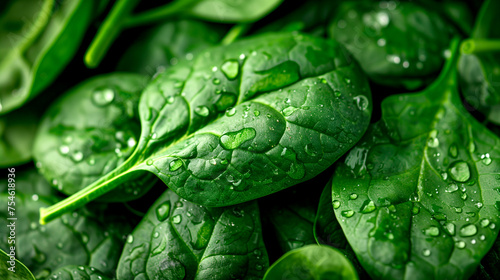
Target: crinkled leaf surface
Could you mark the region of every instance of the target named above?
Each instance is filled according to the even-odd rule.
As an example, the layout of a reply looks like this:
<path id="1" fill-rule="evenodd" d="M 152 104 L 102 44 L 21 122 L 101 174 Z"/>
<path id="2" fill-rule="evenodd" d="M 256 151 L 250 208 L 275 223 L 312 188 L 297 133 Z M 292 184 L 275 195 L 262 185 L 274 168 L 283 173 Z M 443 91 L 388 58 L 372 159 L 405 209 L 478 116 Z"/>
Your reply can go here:
<path id="1" fill-rule="evenodd" d="M 171 190 L 167 190 L 154 204 L 140 223 L 128 238 L 121 257 L 117 272 L 119 279 L 125 280 L 132 279 L 136 280 L 161 279 L 261 279 L 268 265 L 267 253 L 262 240 L 259 210 L 256 202 L 223 208 L 207 208 L 182 199 Z"/>
<path id="2" fill-rule="evenodd" d="M 182 197 L 194 202 L 209 206 L 221 206 L 243 202 L 272 193 L 313 177 L 330 165 L 358 140 L 368 123 L 371 111 L 370 92 L 365 78 L 355 64 L 347 60 L 342 48 L 333 42 L 304 35 L 277 33 L 240 41 L 228 46 L 211 49 L 200 54 L 191 66 L 175 67 L 161 75 L 146 88 L 140 103 L 143 142 L 138 145 L 148 157 L 131 168 L 151 171 L 161 178 L 168 186 Z"/>
<path id="3" fill-rule="evenodd" d="M 496 124 L 500 124 L 500 49 L 495 52 L 484 52 L 472 54 L 463 54 L 460 58 L 458 67 L 460 75 L 460 84 L 462 93 L 469 104 L 472 110 L 478 110 L 484 114 L 488 120 Z M 471 39 L 500 39 L 500 30 L 496 27 L 500 23 L 500 19 L 497 12 L 500 8 L 500 1 L 485 1 L 478 16 Z"/>
<path id="4" fill-rule="evenodd" d="M 148 80 L 145 76 L 135 74 L 119 73 L 114 73 L 96 77 L 86 81 L 69 91 L 51 105 L 43 117 L 34 145 L 34 156 L 40 171 L 56 188 L 66 194 L 71 195 L 108 173 L 124 162 L 134 150 L 140 134 L 140 123 L 138 113 L 138 106 L 140 94 Z M 137 179 L 125 183 L 120 189 L 102 198 L 107 201 L 125 201 L 137 198 L 149 190 L 155 180 L 150 176 L 139 175 Z"/>
<path id="5" fill-rule="evenodd" d="M 15 216 L 18 218 L 16 222 L 16 255 L 33 273 L 39 279 L 45 278 L 53 271 L 61 267 L 72 264 L 79 265 L 90 265 L 109 275 L 113 275 L 118 261 L 123 241 L 122 236 L 130 231 L 130 226 L 122 221 L 113 221 L 113 218 L 100 209 L 89 210 L 85 209 L 64 216 L 47 225 L 38 225 L 39 208 L 52 204 L 58 200 L 57 192 L 34 170 L 26 172 L 16 171 Z M 10 201 L 7 191 L 7 180 L 2 180 L 0 184 L 0 203 L 7 206 L 8 201 Z M 7 250 L 10 246 L 8 242 L 8 229 L 5 225 L 0 230 L 0 248 Z M 4 220 L 9 217 L 7 207 L 1 207 L 0 212 L 0 217 Z"/>
<path id="6" fill-rule="evenodd" d="M 117 68 L 120 71 L 134 72 L 152 76 L 158 71 L 176 64 L 180 60 L 186 59 L 190 60 L 200 51 L 214 45 L 220 41 L 221 35 L 218 29 L 214 26 L 194 20 L 176 20 L 163 23 L 148 30 L 137 39 L 127 50 L 121 58 Z"/>
<path id="7" fill-rule="evenodd" d="M 101 272 L 93 267 L 86 266 L 82 266 L 70 265 L 71 266 L 66 266 L 59 269 L 53 273 L 46 280 L 112 280 Z"/>
<path id="8" fill-rule="evenodd" d="M 266 273 L 264 280 L 299 279 L 304 280 L 327 279 L 359 279 L 354 268 L 347 258 L 339 251 L 329 246 L 309 245 L 304 247 L 288 252 L 275 262 Z"/>
<path id="9" fill-rule="evenodd" d="M 415 3 L 390 1 L 386 2 L 368 1 L 360 1 L 358 2 L 344 2 L 338 10 L 330 26 L 330 36 L 343 44 L 353 55 L 360 64 L 366 74 L 375 82 L 386 85 L 414 89 L 426 84 L 439 70 L 444 61 L 443 53 L 448 47 L 452 37 L 456 32 L 451 24 L 447 22 L 436 12 L 425 8 Z"/>
<path id="10" fill-rule="evenodd" d="M 45 0 L 45 1 L 28 0 L 16 1 L 7 3 L 7 12 L 2 14 L 0 21 L 0 115 L 19 107 L 39 93 L 51 83 L 64 68 L 74 55 L 93 16 L 94 1 L 72 1 L 68 0 L 60 1 Z"/>
<path id="11" fill-rule="evenodd" d="M 374 279 L 466 279 L 472 275 L 479 263 L 494 243 L 500 227 L 500 139 L 475 120 L 463 107 L 457 88 L 455 64 L 458 56 L 456 51 L 439 79 L 428 88 L 420 93 L 392 96 L 382 102 L 382 120 L 371 127 L 367 133 L 337 168 L 332 181 L 332 201 L 335 213 L 349 242 L 363 266 Z"/>
<path id="12" fill-rule="evenodd" d="M 16 280 L 36 280 L 35 278 L 26 266 L 17 259 L 13 259 L 7 253 L 0 249 L 0 275 L 1 279 Z M 8 262 L 14 262 L 14 266 L 13 266 Z"/>
<path id="13" fill-rule="evenodd" d="M 60 212 L 75 208 L 114 188 L 137 170 L 146 170 L 155 174 L 181 197 L 206 206 L 223 206 L 236 204 L 270 194 L 314 177 L 329 166 L 358 141 L 368 125 L 372 107 L 370 90 L 366 78 L 340 45 L 332 41 L 300 34 L 284 33 L 272 33 L 239 41 L 230 45 L 213 48 L 200 53 L 193 61 L 180 63 L 161 74 L 151 82 L 142 94 L 139 106 L 142 132 L 136 151 L 124 164 L 85 189 L 75 197 L 42 211 L 42 220 L 49 220 Z"/>

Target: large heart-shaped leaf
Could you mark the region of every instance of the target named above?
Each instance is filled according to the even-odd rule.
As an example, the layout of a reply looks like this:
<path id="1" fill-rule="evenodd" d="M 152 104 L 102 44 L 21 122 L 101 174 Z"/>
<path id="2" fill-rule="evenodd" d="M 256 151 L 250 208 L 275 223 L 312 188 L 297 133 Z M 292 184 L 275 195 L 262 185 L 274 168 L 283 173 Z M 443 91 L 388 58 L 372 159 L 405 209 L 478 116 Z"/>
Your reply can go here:
<path id="1" fill-rule="evenodd" d="M 352 150 L 336 170 L 332 184 L 332 201 L 335 213 L 349 242 L 366 270 L 374 279 L 466 279 L 472 275 L 480 261 L 484 257 L 495 241 L 500 227 L 500 139 L 479 123 L 466 111 L 461 102 L 456 81 L 457 42 L 455 42 L 453 56 L 437 81 L 424 91 L 414 94 L 391 96 L 382 102 L 382 120 L 372 126 L 364 137 Z"/>
<path id="2" fill-rule="evenodd" d="M 371 95 L 366 78 L 340 45 L 334 42 L 301 34 L 277 33 L 258 36 L 201 52 L 192 62 L 184 62 L 172 67 L 152 81 L 143 93 L 139 107 L 142 129 L 142 134 L 134 154 L 121 166 L 66 201 L 47 209 L 42 209 L 42 221 L 49 220 L 63 211 L 74 209 L 119 185 L 136 171 L 146 170 L 155 174 L 181 197 L 206 206 L 222 206 L 236 204 L 270 194 L 314 177 L 329 166 L 357 142 L 367 127 L 371 111 Z"/>

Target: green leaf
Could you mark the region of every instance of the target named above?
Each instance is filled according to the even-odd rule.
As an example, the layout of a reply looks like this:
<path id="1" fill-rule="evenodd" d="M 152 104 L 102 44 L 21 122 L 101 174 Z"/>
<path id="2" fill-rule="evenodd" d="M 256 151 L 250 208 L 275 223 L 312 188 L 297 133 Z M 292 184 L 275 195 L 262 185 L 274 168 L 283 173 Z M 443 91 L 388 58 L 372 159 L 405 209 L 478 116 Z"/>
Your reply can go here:
<path id="1" fill-rule="evenodd" d="M 354 268 L 347 258 L 342 253 L 335 249 L 327 246 L 313 245 L 310 245 L 288 252 L 275 262 L 269 269 L 264 276 L 264 280 L 297 279 L 305 280 L 326 279 L 359 279 Z"/>
<path id="2" fill-rule="evenodd" d="M 15 111 L 6 115 L 0 116 L 0 168 L 11 167 L 25 163 L 31 160 L 32 156 L 32 148 L 35 135 L 38 127 L 39 115 L 30 108 L 27 110 L 23 109 Z"/>
<path id="3" fill-rule="evenodd" d="M 49 276 L 51 272 L 61 267 L 72 264 L 79 265 L 90 265 L 100 270 L 107 275 L 113 276 L 124 241 L 122 236 L 130 231 L 129 222 L 123 221 L 96 205 L 61 217 L 50 224 L 42 226 L 38 224 L 38 212 L 40 207 L 44 207 L 58 201 L 58 195 L 43 178 L 33 170 L 26 172 L 17 171 L 9 174 L 15 174 L 15 200 L 11 199 L 8 193 L 7 180 L 0 181 L 0 203 L 6 207 L 0 207 L 0 218 L 5 221 L 8 217 L 12 217 L 8 212 L 8 202 L 14 201 L 16 224 L 15 247 L 16 255 L 33 273 L 39 279 Z M 14 243 L 9 243 L 9 228 L 3 225 L 0 229 L 0 248 L 7 249 Z"/>
<path id="4" fill-rule="evenodd" d="M 42 221 L 46 222 L 63 212 L 80 206 L 117 186 L 137 171 L 146 170 L 155 174 L 169 187 L 185 199 L 207 206 L 227 206 L 247 201 L 273 193 L 314 177 L 329 166 L 357 142 L 367 127 L 372 109 L 369 86 L 363 74 L 342 48 L 335 42 L 300 34 L 270 33 L 207 50 L 199 54 L 193 61 L 180 63 L 161 74 L 149 84 L 142 95 L 139 108 L 141 118 L 142 134 L 134 154 L 121 166 L 66 201 L 47 209 L 42 209 Z"/>
<path id="5" fill-rule="evenodd" d="M 316 243 L 313 234 L 313 224 L 316 212 L 319 196 L 318 188 L 310 187 L 318 185 L 315 179 L 322 176 L 321 175 L 313 179 L 283 191 L 259 200 L 263 219 L 268 222 L 273 230 L 282 252 L 287 252 L 307 245 Z"/>
<path id="6" fill-rule="evenodd" d="M 451 24 L 442 19 L 438 13 L 424 8 L 416 3 L 406 2 L 377 2 L 366 1 L 362 2 L 344 2 L 339 8 L 329 28 L 330 36 L 343 44 L 353 55 L 360 64 L 366 74 L 374 81 L 380 84 L 397 87 L 403 87 L 407 89 L 416 89 L 432 80 L 441 67 L 444 61 L 444 54 L 453 36 L 456 32 Z"/>
<path id="7" fill-rule="evenodd" d="M 339 5 L 339 1 L 333 1 L 313 0 L 311 1 L 307 1 L 303 4 L 299 6 L 290 13 L 281 17 L 267 25 L 257 31 L 257 33 L 284 31 L 292 32 L 293 31 L 298 31 L 310 33 L 324 38 L 327 32 L 326 28 L 335 10 Z"/>
<path id="8" fill-rule="evenodd" d="M 66 266 L 59 269 L 53 273 L 46 280 L 112 280 L 101 272 L 93 267 L 86 266 L 82 266 L 70 265 L 71 266 Z"/>
<path id="9" fill-rule="evenodd" d="M 348 247 L 347 240 L 335 215 L 333 206 L 338 208 L 339 202 L 335 201 L 332 207 L 331 186 L 331 179 L 325 187 L 321 195 L 314 223 L 313 231 L 316 242 L 321 245 L 322 244 L 332 246 L 336 248 L 344 249 Z"/>
<path id="10" fill-rule="evenodd" d="M 151 76 L 160 70 L 164 69 L 176 64 L 180 60 L 186 59 L 190 60 L 200 51 L 218 43 L 222 36 L 215 27 L 208 24 L 192 20 L 179 20 L 175 21 L 167 21 L 148 30 L 139 37 L 127 50 L 121 58 L 117 68 L 120 71 L 134 72 Z"/>
<path id="11" fill-rule="evenodd" d="M 382 119 L 370 128 L 361 141 L 355 146 L 336 170 L 332 184 L 332 199 L 340 204 L 334 211 L 350 244 L 356 253 L 362 265 L 374 279 L 420 279 L 424 278 L 463 279 L 469 278 L 493 244 L 498 235 L 500 202 L 499 182 L 500 174 L 500 139 L 479 123 L 463 108 L 458 91 L 456 79 L 457 41 L 454 42 L 452 57 L 436 82 L 420 93 L 391 96 L 382 102 Z M 351 194 L 357 194 L 356 199 L 352 199 Z"/>
<path id="12" fill-rule="evenodd" d="M 215 22 L 229 23 L 242 22 L 254 22 L 268 14 L 283 2 L 283 0 L 257 0 L 251 1 L 237 0 L 239 1 L 231 0 L 200 0 L 196 1 L 186 0 L 176 0 L 179 2 L 195 2 L 187 9 L 186 14 L 202 19 Z"/>
<path id="13" fill-rule="evenodd" d="M 485 52 L 466 54 L 461 55 L 458 66 L 460 77 L 460 85 L 462 92 L 470 107 L 469 110 L 478 110 L 485 115 L 488 120 L 496 124 L 500 124 L 500 44 L 497 43 L 496 51 Z M 500 1 L 484 1 L 484 3 L 478 16 L 471 38 L 476 44 L 476 48 L 485 43 L 479 41 L 483 39 L 500 39 L 500 31 L 496 28 L 492 28 L 500 23 L 498 16 L 496 11 L 500 9 Z"/>
<path id="14" fill-rule="evenodd" d="M 153 205 L 141 222 L 127 239 L 117 271 L 118 279 L 172 279 L 209 279 L 216 275 L 220 279 L 261 279 L 268 265 L 267 255 L 262 238 L 258 207 L 256 202 L 225 208 L 207 208 L 182 199 L 170 190 L 167 190 Z"/>
<path id="15" fill-rule="evenodd" d="M 135 74 L 113 73 L 92 78 L 70 90 L 52 104 L 43 117 L 34 144 L 34 156 L 40 171 L 57 189 L 66 194 L 71 195 L 95 181 L 121 164 L 130 156 L 139 140 L 140 130 L 140 123 L 138 113 L 138 104 L 141 91 L 145 86 L 148 80 L 145 76 Z M 120 189 L 103 197 L 104 201 L 126 201 L 138 198 L 148 191 L 155 181 L 152 177 L 139 174 L 136 178 L 125 183 Z"/>
<path id="16" fill-rule="evenodd" d="M 0 115 L 19 107 L 38 94 L 44 89 L 57 77 L 74 55 L 93 16 L 94 1 L 73 0 L 57 1 L 49 1 L 23 0 L 21 1 L 10 1 L 7 10 L 0 19 Z M 35 19 L 33 21 L 25 19 Z"/>
<path id="17" fill-rule="evenodd" d="M 28 268 L 21 262 L 15 258 L 15 256 L 10 255 L 0 249 L 0 275 L 1 279 L 16 280 L 29 280 L 31 279 L 36 280 L 35 278 Z"/>
<path id="18" fill-rule="evenodd" d="M 473 280 L 492 280 L 500 278 L 500 238 L 497 238 L 493 246 L 488 253 L 482 260 L 476 272 L 470 279 Z"/>

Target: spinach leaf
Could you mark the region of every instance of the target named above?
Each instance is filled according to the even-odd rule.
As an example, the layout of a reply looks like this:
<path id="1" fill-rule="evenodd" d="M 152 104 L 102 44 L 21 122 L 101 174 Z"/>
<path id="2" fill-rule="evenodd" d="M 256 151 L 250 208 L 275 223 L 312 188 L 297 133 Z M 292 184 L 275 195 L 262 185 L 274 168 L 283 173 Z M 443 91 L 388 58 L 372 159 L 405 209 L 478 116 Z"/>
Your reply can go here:
<path id="1" fill-rule="evenodd" d="M 359 279 L 353 266 L 345 257 L 342 253 L 335 249 L 327 246 L 309 245 L 289 252 L 284 255 L 271 266 L 264 276 L 264 280 L 297 279 L 305 280 L 326 279 Z"/>
<path id="2" fill-rule="evenodd" d="M 299 31 L 309 33 L 318 36 L 326 37 L 328 23 L 339 4 L 339 1 L 330 1 L 314 0 L 312 1 L 307 1 L 285 16 L 279 18 L 275 21 L 265 26 L 256 32 L 260 33 L 282 31 Z"/>
<path id="3" fill-rule="evenodd" d="M 119 279 L 172 279 L 210 279 L 217 275 L 217 279 L 261 279 L 268 265 L 267 254 L 262 240 L 258 206 L 256 202 L 225 208 L 207 208 L 182 199 L 171 190 L 167 190 L 154 204 L 140 223 L 128 238 L 118 265 L 117 273 Z"/>
<path id="4" fill-rule="evenodd" d="M 7 253 L 0 249 L 0 275 L 1 279 L 16 280 L 36 280 L 35 278 L 26 266 L 21 262 Z"/>
<path id="5" fill-rule="evenodd" d="M 66 266 L 61 268 L 56 271 L 50 276 L 46 280 L 112 280 L 98 270 L 93 267 L 83 266 L 69 265 L 71 266 Z"/>
<path id="6" fill-rule="evenodd" d="M 331 246 L 342 249 L 348 248 L 347 240 L 337 219 L 334 212 L 332 204 L 332 200 L 331 179 L 325 187 L 321 195 L 314 223 L 313 231 L 315 240 L 316 240 L 317 244 L 323 244 Z"/>
<path id="7" fill-rule="evenodd" d="M 141 90 L 145 87 L 148 79 L 143 75 L 120 73 L 113 73 L 92 78 L 73 88 L 52 104 L 43 117 L 34 145 L 34 156 L 40 171 L 57 189 L 70 196 L 123 163 L 135 148 L 140 132 L 140 126 L 138 112 L 138 105 Z M 126 183 L 119 189 L 103 197 L 107 201 L 125 201 L 135 199 L 147 192 L 154 183 L 152 175 L 146 176 L 138 173 L 136 177 Z"/>
<path id="8" fill-rule="evenodd" d="M 269 223 L 276 237 L 282 252 L 287 252 L 307 245 L 316 243 L 313 234 L 313 224 L 316 213 L 316 209 L 318 202 L 319 194 L 312 186 L 316 185 L 313 179 L 295 186 L 286 190 L 264 198 L 259 201 L 261 209 L 263 220 Z"/>
<path id="9" fill-rule="evenodd" d="M 500 124 L 500 41 L 496 42 L 496 51 L 483 52 L 479 51 L 471 51 L 471 53 L 464 53 L 460 58 L 458 66 L 460 77 L 460 85 L 462 93 L 472 109 L 478 110 L 486 116 L 488 120 L 496 124 Z M 478 16 L 471 38 L 473 40 L 468 40 L 469 43 L 473 42 L 476 49 L 480 49 L 482 45 L 487 45 L 487 42 L 481 40 L 494 39 L 500 39 L 500 31 L 496 27 L 500 22 L 496 11 L 500 9 L 500 1 L 485 1 Z"/>
<path id="10" fill-rule="evenodd" d="M 332 201 L 335 213 L 350 244 L 368 273 L 375 279 L 420 279 L 424 277 L 455 279 L 466 279 L 472 275 L 481 260 L 489 250 L 497 237 L 500 219 L 500 192 L 498 187 L 500 150 L 500 139 L 479 123 L 466 111 L 461 102 L 457 87 L 456 68 L 458 41 L 454 41 L 452 56 L 438 80 L 422 92 L 388 97 L 382 104 L 382 120 L 371 127 L 360 142 L 355 146 L 336 170 L 332 180 Z"/>
<path id="11" fill-rule="evenodd" d="M 136 151 L 121 166 L 69 199 L 41 211 L 41 221 L 46 222 L 64 212 L 77 208 L 116 187 L 137 171 L 146 170 L 155 174 L 170 188 L 184 198 L 206 206 L 227 206 L 247 201 L 273 193 L 314 177 L 329 166 L 358 141 L 368 125 L 372 107 L 369 86 L 363 74 L 341 46 L 334 42 L 301 34 L 272 33 L 238 41 L 232 44 L 209 49 L 201 53 L 191 62 L 180 63 L 161 74 L 151 82 L 142 94 L 139 106 L 142 131 Z"/>
<path id="12" fill-rule="evenodd" d="M 32 156 L 32 151 L 33 141 L 38 127 L 39 117 L 36 113 L 31 110 L 25 110 L 23 109 L 12 112 L 6 115 L 0 116 L 0 168 L 10 167 L 25 163 L 31 160 Z"/>
<path id="13" fill-rule="evenodd" d="M 54 80 L 74 55 L 93 16 L 95 1 L 85 1 L 81 0 L 75 1 L 31 0 L 11 1 L 7 5 L 6 11 L 0 19 L 0 114 L 4 114 L 22 105 L 38 94 Z"/>
<path id="14" fill-rule="evenodd" d="M 79 265 L 90 265 L 100 270 L 107 275 L 112 276 L 118 262 L 120 251 L 124 242 L 123 237 L 130 229 L 128 223 L 119 220 L 104 209 L 98 209 L 96 204 L 92 209 L 84 208 L 77 212 L 65 215 L 48 225 L 38 225 L 38 214 L 39 208 L 49 205 L 59 200 L 57 194 L 44 179 L 34 169 L 27 172 L 16 171 L 15 215 L 19 218 L 16 222 L 16 255 L 33 273 L 38 280 L 49 276 L 51 272 L 61 267 L 72 264 Z M 8 228 L 4 225 L 0 230 L 0 248 L 10 248 Z M 5 206 L 10 199 L 7 190 L 7 181 L 3 179 L 0 183 L 0 202 Z M 0 218 L 5 220 L 9 217 L 7 207 L 0 207 Z"/>
<path id="15" fill-rule="evenodd" d="M 320 245 L 326 245 L 334 247 L 345 255 L 345 256 L 353 265 L 360 279 L 370 279 L 368 275 L 359 262 L 354 251 L 349 244 L 335 215 L 332 200 L 331 179 L 326 185 L 321 195 L 314 223 L 313 231 L 316 242 Z"/>
<path id="16" fill-rule="evenodd" d="M 416 3 L 391 1 L 387 2 L 378 2 L 362 1 L 360 2 L 345 2 L 341 4 L 329 28 L 330 36 L 343 44 L 353 55 L 360 64 L 364 71 L 374 82 L 388 86 L 401 87 L 408 89 L 415 89 L 428 83 L 440 69 L 444 61 L 444 53 L 456 31 L 447 21 L 443 20 L 437 12 L 426 9 Z"/>
<path id="17" fill-rule="evenodd" d="M 221 35 L 214 26 L 194 20 L 179 20 L 175 21 L 167 21 L 148 30 L 137 39 L 127 50 L 120 60 L 117 69 L 121 71 L 135 72 L 151 76 L 161 69 L 170 67 L 185 58 L 189 60 L 193 59 L 194 55 L 200 51 L 216 44 L 221 39 Z"/>

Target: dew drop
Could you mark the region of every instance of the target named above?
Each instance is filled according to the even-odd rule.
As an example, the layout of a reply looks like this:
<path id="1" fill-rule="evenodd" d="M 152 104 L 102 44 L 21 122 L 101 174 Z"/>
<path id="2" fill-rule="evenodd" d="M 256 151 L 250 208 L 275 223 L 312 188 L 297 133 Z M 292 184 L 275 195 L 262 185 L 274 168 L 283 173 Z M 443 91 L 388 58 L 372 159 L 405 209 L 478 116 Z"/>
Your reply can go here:
<path id="1" fill-rule="evenodd" d="M 367 98 L 363 95 L 360 95 L 352 98 L 355 100 L 357 108 L 362 111 L 364 111 L 368 108 L 369 104 L 369 102 Z"/>
<path id="2" fill-rule="evenodd" d="M 354 215 L 354 211 L 352 210 L 345 210 L 341 212 L 341 215 L 347 218 L 349 218 L 353 216 Z"/>
<path id="3" fill-rule="evenodd" d="M 465 248 L 465 244 L 466 245 L 464 241 L 459 241 L 455 243 L 456 247 L 460 249 L 461 249 Z"/>
<path id="4" fill-rule="evenodd" d="M 64 145 L 59 148 L 59 152 L 63 155 L 67 155 L 68 154 L 70 149 L 69 148 L 68 146 Z"/>
<path id="5" fill-rule="evenodd" d="M 127 236 L 126 242 L 130 244 L 131 243 L 133 243 L 134 239 L 133 234 L 132 236 L 131 234 Z"/>
<path id="6" fill-rule="evenodd" d="M 77 151 L 73 153 L 72 152 L 71 159 L 75 162 L 81 162 L 83 160 L 83 156 L 84 157 L 82 152 L 78 151 Z"/>
<path id="7" fill-rule="evenodd" d="M 356 193 L 352 193 L 350 196 L 350 199 L 353 200 L 357 199 L 358 195 Z"/>
<path id="8" fill-rule="evenodd" d="M 373 201 L 370 200 L 366 203 L 366 201 L 365 200 L 364 205 L 365 203 L 367 204 L 363 206 L 361 211 L 359 212 L 366 214 L 366 213 L 370 213 L 376 210 L 376 207 Z"/>
<path id="9" fill-rule="evenodd" d="M 460 230 L 460 235 L 466 237 L 472 236 L 476 234 L 477 232 L 477 227 L 473 224 L 467 224 L 469 225 L 464 225 Z"/>
<path id="10" fill-rule="evenodd" d="M 430 256 L 431 255 L 431 251 L 429 249 L 425 249 L 422 251 L 422 255 L 425 256 Z"/>
<path id="11" fill-rule="evenodd" d="M 435 237 L 439 235 L 439 228 L 435 226 L 432 226 L 424 230 L 424 233 L 429 236 Z"/>
<path id="12" fill-rule="evenodd" d="M 168 104 L 172 104 L 174 101 L 175 100 L 174 96 L 171 95 L 167 97 L 166 100 Z"/>
<path id="13" fill-rule="evenodd" d="M 492 161 L 490 157 L 489 153 L 487 153 L 481 156 L 482 162 L 482 163 L 486 165 L 490 165 Z"/>
<path id="14" fill-rule="evenodd" d="M 231 107 L 227 109 L 226 112 L 226 116 L 230 117 L 231 116 L 235 115 L 236 111 L 236 109 L 232 107 Z"/>
<path id="15" fill-rule="evenodd" d="M 312 144 L 310 143 L 308 144 L 306 144 L 305 148 L 305 152 L 309 155 L 315 157 L 313 156 L 317 156 L 317 154 Z"/>
<path id="16" fill-rule="evenodd" d="M 340 207 L 341 203 L 340 201 L 336 200 L 335 200 L 332 202 L 333 206 L 334 209 L 338 209 Z"/>
<path id="17" fill-rule="evenodd" d="M 181 215 L 177 215 L 172 218 L 172 222 L 175 224 L 179 224 L 180 223 L 182 219 Z"/>
<path id="18" fill-rule="evenodd" d="M 454 192 L 458 190 L 458 185 L 454 183 L 450 183 L 452 184 L 449 184 L 445 190 L 445 192 L 450 192 L 448 193 Z"/>
<path id="19" fill-rule="evenodd" d="M 160 205 L 156 208 L 156 214 L 159 221 L 163 221 L 169 216 L 170 210 L 170 204 L 167 202 L 164 203 Z"/>
<path id="20" fill-rule="evenodd" d="M 469 167 L 467 163 L 463 161 L 459 161 L 452 163 L 452 164 L 448 170 L 451 178 L 456 181 L 461 182 L 465 182 L 470 179 L 470 171 Z"/>
<path id="21" fill-rule="evenodd" d="M 92 100 L 93 104 L 99 107 L 103 107 L 108 105 L 114 100 L 115 96 L 115 92 L 112 88 L 104 87 L 106 88 L 101 88 L 95 89 L 93 93 L 92 94 Z"/>
<path id="22" fill-rule="evenodd" d="M 482 219 L 480 222 L 481 227 L 485 228 L 486 227 L 489 225 L 490 225 L 490 223 L 489 219 Z"/>
<path id="23" fill-rule="evenodd" d="M 236 78 L 239 74 L 239 65 L 238 61 L 234 60 L 228 60 L 221 66 L 221 70 L 226 77 L 231 80 Z"/>
<path id="24" fill-rule="evenodd" d="M 203 117 L 207 117 L 208 116 L 210 112 L 208 108 L 209 107 L 203 106 L 199 106 L 195 108 L 194 112 L 198 115 Z"/>
<path id="25" fill-rule="evenodd" d="M 256 136 L 256 132 L 255 129 L 251 128 L 244 128 L 240 130 L 235 132 L 229 132 L 225 134 L 224 134 L 220 137 L 220 141 L 223 148 L 230 150 L 234 150 L 240 146 L 245 142 L 252 139 Z"/>
<path id="26" fill-rule="evenodd" d="M 451 223 L 447 223 L 445 226 L 446 229 L 450 235 L 454 236 L 455 234 L 455 224 Z"/>

